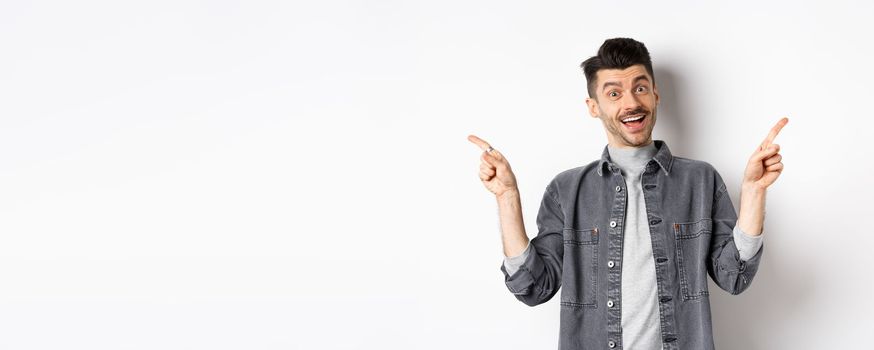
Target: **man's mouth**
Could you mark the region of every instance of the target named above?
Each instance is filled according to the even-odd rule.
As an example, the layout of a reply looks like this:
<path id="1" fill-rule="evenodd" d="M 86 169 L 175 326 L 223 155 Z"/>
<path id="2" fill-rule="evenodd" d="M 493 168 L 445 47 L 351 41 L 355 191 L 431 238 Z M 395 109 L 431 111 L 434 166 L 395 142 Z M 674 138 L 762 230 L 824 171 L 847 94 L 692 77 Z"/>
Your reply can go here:
<path id="1" fill-rule="evenodd" d="M 628 129 L 634 131 L 640 129 L 643 125 L 646 118 L 646 114 L 638 114 L 623 118 L 621 121 Z"/>

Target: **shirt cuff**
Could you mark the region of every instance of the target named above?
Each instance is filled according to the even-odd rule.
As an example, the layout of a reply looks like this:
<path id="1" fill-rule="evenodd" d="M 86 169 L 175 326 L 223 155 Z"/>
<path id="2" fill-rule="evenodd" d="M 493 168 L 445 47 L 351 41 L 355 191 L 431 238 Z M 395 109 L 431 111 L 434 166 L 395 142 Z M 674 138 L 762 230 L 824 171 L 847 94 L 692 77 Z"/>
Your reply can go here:
<path id="1" fill-rule="evenodd" d="M 742 231 L 739 225 L 735 225 L 733 232 L 734 241 L 739 253 L 739 258 L 744 261 L 751 259 L 758 252 L 762 245 L 763 235 L 753 236 Z"/>
<path id="2" fill-rule="evenodd" d="M 528 244 L 521 254 L 511 257 L 504 257 L 504 266 L 508 274 L 512 276 L 523 264 L 526 260 L 529 253 L 530 245 L 530 239 Z"/>

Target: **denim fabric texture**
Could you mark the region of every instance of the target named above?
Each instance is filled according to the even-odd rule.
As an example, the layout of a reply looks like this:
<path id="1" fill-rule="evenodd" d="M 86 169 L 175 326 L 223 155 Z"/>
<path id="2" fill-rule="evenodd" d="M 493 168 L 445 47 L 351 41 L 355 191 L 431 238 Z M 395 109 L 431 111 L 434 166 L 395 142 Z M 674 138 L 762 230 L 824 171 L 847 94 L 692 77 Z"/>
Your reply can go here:
<path id="1" fill-rule="evenodd" d="M 612 162 L 606 145 L 600 160 L 561 172 L 547 185 L 537 217 L 538 234 L 529 243 L 529 254 L 515 274 L 508 274 L 502 262 L 500 267 L 509 290 L 517 299 L 530 306 L 542 304 L 553 298 L 560 291 L 560 320 L 559 349 L 622 349 L 621 308 L 621 282 L 623 238 L 627 204 L 626 182 L 618 166 Z M 737 216 L 722 178 L 708 162 L 673 156 L 664 140 L 653 140 L 658 150 L 643 172 L 641 180 L 655 264 L 660 320 L 660 333 L 665 349 L 714 349 L 707 275 L 721 288 L 732 294 L 738 294 L 747 289 L 756 273 L 764 248 L 764 244 L 750 260 L 740 260 L 733 236 Z"/>

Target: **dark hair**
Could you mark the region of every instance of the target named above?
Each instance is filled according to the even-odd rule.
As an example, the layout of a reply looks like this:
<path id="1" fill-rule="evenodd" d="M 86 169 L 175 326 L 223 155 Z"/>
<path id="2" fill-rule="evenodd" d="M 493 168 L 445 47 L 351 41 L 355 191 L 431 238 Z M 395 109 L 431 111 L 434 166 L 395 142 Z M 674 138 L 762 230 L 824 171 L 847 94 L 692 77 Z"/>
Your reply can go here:
<path id="1" fill-rule="evenodd" d="M 581 65 L 586 77 L 589 97 L 596 97 L 596 87 L 597 72 L 602 69 L 624 69 L 636 64 L 642 64 L 655 83 L 651 60 L 649 53 L 644 44 L 633 39 L 629 38 L 614 38 L 605 40 L 599 49 L 597 55 L 585 60 Z"/>

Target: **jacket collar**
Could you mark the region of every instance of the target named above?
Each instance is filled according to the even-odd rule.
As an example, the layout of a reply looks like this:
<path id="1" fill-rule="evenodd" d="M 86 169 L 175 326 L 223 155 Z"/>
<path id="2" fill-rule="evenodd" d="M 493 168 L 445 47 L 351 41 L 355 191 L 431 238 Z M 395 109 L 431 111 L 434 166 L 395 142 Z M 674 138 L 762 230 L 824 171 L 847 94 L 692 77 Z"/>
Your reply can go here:
<path id="1" fill-rule="evenodd" d="M 662 140 L 654 140 L 657 151 L 653 159 L 661 168 L 666 173 L 664 174 L 669 175 L 673 159 L 673 157 L 666 143 Z M 611 171 L 615 170 L 618 171 L 618 166 L 610 159 L 608 148 L 605 144 L 597 169 L 598 175 L 603 176 L 603 170 L 606 166 Z"/>

